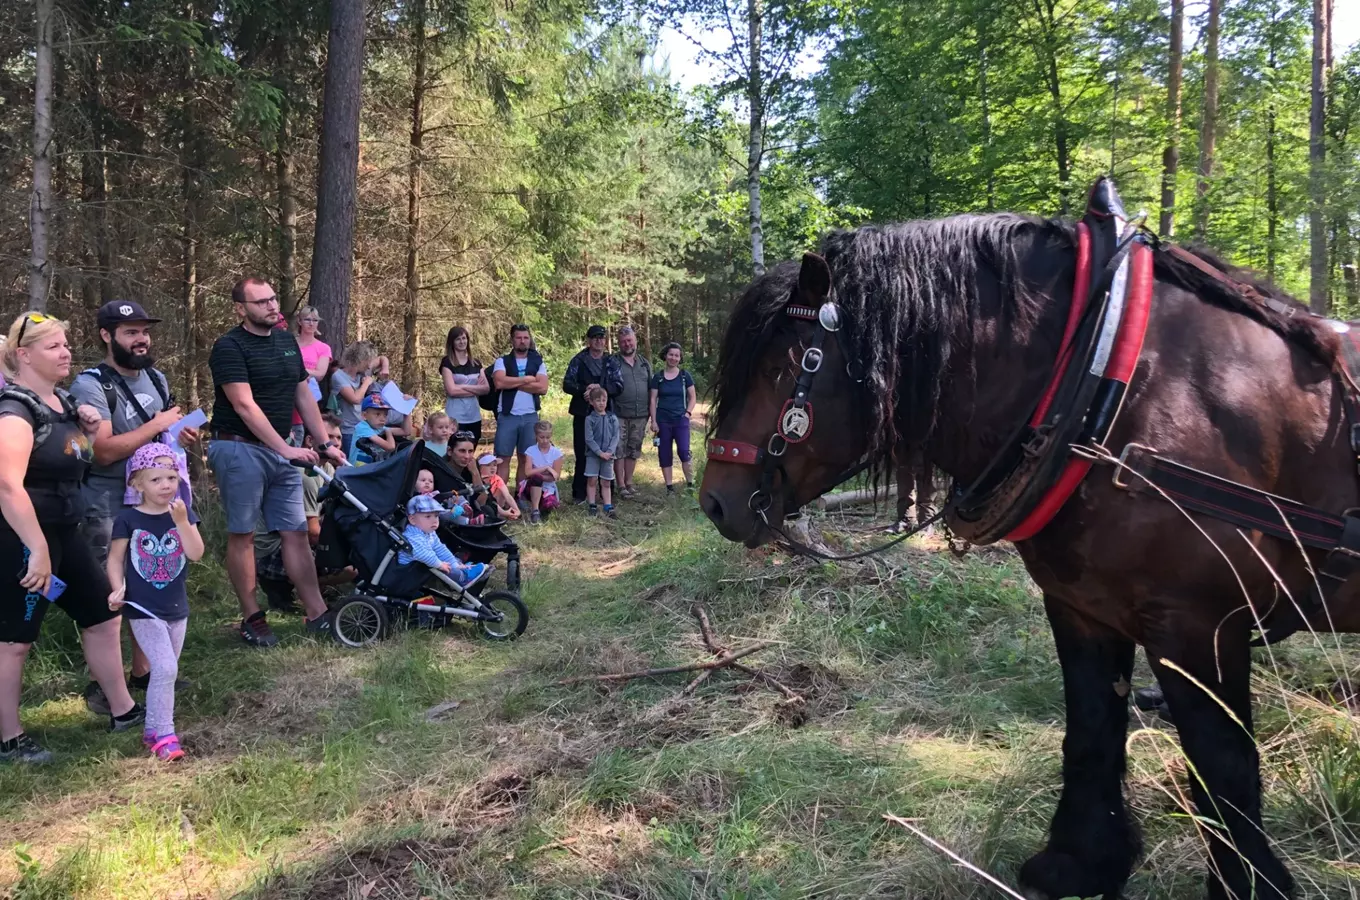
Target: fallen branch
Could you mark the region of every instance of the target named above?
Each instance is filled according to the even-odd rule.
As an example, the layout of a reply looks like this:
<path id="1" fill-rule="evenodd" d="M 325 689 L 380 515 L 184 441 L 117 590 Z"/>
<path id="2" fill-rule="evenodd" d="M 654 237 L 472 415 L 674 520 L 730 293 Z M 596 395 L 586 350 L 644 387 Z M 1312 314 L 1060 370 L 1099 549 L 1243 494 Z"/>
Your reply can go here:
<path id="1" fill-rule="evenodd" d="M 969 862 L 947 847 L 927 835 L 906 819 L 890 814 L 883 814 L 884 819 L 899 825 L 911 832 L 930 846 L 947 856 L 957 863 L 985 880 L 1016 900 L 1026 900 L 1023 896 L 1010 888 L 996 878 Z"/>
<path id="2" fill-rule="evenodd" d="M 702 638 L 706 647 L 720 658 L 731 652 L 716 636 L 705 607 L 699 603 L 695 603 L 691 608 L 692 613 L 698 621 Z M 802 696 L 775 678 L 759 670 L 741 663 L 732 663 L 731 667 L 778 690 L 791 703 L 801 703 L 805 702 Z M 682 696 L 689 696 L 702 682 L 703 678 L 697 678 L 683 691 Z"/>
<path id="3" fill-rule="evenodd" d="M 560 680 L 556 684 L 562 686 L 591 681 L 625 681 L 639 678 L 681 673 L 720 669 L 728 666 L 737 660 L 772 646 L 778 642 L 762 641 L 715 660 L 690 664 L 592 676 L 584 676 Z"/>

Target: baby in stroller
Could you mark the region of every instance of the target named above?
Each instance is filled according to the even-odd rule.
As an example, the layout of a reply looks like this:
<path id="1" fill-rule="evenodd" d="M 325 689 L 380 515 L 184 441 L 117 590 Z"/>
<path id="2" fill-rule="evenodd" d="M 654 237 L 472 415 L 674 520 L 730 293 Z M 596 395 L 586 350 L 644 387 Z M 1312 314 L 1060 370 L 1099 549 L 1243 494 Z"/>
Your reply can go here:
<path id="1" fill-rule="evenodd" d="M 518 546 L 500 530 L 502 522 L 464 526 L 444 519 L 449 510 L 436 498 L 453 495 L 464 486 L 446 463 L 425 452 L 421 440 L 380 462 L 338 471 L 322 492 L 325 508 L 317 550 L 319 563 L 354 565 L 356 569 L 355 592 L 332 607 L 336 640 L 350 647 L 366 646 L 383 638 L 391 621 L 444 625 L 460 619 L 474 624 L 491 639 L 510 639 L 524 632 L 529 614 L 514 590 L 519 585 Z M 490 563 L 498 554 L 505 559 L 508 591 L 489 589 Z M 422 469 L 433 475 L 435 495 L 415 489 Z"/>
<path id="2" fill-rule="evenodd" d="M 437 502 L 444 500 L 439 514 L 443 520 L 460 526 L 485 524 L 485 515 L 476 512 L 471 502 L 455 491 L 442 495 L 437 492 L 433 471 L 427 468 L 423 468 L 418 472 L 414 488 L 416 494 L 430 497 Z"/>
<path id="3" fill-rule="evenodd" d="M 461 586 L 473 585 L 484 577 L 489 577 L 493 567 L 484 563 L 462 563 L 439 538 L 437 532 L 441 518 L 450 511 L 431 495 L 417 492 L 406 505 L 407 525 L 402 535 L 410 545 L 410 551 L 402 550 L 398 556 L 398 563 L 404 566 L 416 562 L 438 569 L 451 577 Z"/>

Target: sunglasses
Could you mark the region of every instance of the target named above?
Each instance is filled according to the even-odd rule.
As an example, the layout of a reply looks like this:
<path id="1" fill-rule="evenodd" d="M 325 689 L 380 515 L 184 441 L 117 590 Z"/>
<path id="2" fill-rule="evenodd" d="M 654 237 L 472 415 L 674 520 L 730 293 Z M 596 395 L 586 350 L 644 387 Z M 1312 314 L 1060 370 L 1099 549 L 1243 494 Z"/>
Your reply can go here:
<path id="1" fill-rule="evenodd" d="M 51 319 L 49 316 L 35 312 L 29 312 L 24 318 L 20 328 L 16 342 L 16 346 L 21 346 L 28 326 L 31 323 L 35 325 L 39 325 Z"/>

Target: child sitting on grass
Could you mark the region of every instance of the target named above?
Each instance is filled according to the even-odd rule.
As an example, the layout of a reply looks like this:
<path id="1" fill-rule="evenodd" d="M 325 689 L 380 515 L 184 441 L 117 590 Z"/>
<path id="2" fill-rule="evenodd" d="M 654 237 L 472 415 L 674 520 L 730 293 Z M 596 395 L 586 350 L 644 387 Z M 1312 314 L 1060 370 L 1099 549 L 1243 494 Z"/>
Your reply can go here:
<path id="1" fill-rule="evenodd" d="M 357 425 L 353 434 L 353 461 L 356 466 L 374 462 L 384 458 L 396 448 L 395 438 L 387 432 L 388 406 L 379 394 L 369 394 L 362 402 L 362 420 Z"/>
<path id="2" fill-rule="evenodd" d="M 407 523 L 403 535 L 411 546 L 411 551 L 400 551 L 397 561 L 402 564 L 417 562 L 436 568 L 451 576 L 455 582 L 462 586 L 471 585 L 489 573 L 492 567 L 483 563 L 463 564 L 439 539 L 436 533 L 444 507 L 430 495 L 417 494 L 410 499 L 406 507 Z"/>
<path id="3" fill-rule="evenodd" d="M 552 442 L 553 425 L 548 421 L 538 421 L 534 427 L 536 445 L 528 450 L 526 456 L 530 465 L 519 488 L 520 499 L 529 507 L 529 524 L 539 524 L 544 516 L 560 504 L 557 483 L 560 478 L 564 455 Z"/>
<path id="4" fill-rule="evenodd" d="M 484 523 L 484 515 L 474 515 L 471 504 L 459 495 L 453 494 L 444 501 L 442 517 L 456 525 L 480 525 Z M 420 469 L 414 487 L 414 494 L 429 496 L 439 502 L 435 485 L 433 472 L 428 469 Z"/>
<path id="5" fill-rule="evenodd" d="M 140 447 L 128 461 L 129 485 L 141 493 L 138 505 L 124 508 L 115 518 L 106 567 L 112 591 L 109 597 L 110 610 L 123 609 L 136 640 L 150 662 L 143 741 L 146 748 L 159 759 L 169 761 L 184 757 L 174 727 L 174 698 L 179 659 L 185 639 L 188 613 L 186 583 L 187 561 L 198 561 L 204 555 L 204 542 L 196 526 L 199 517 L 177 496 L 180 480 L 178 463 L 170 447 L 154 442 Z"/>
<path id="6" fill-rule="evenodd" d="M 620 439 L 620 427 L 617 417 L 608 410 L 609 396 L 601 385 L 590 385 L 584 394 L 593 411 L 586 419 L 584 430 L 587 453 L 584 465 L 587 484 L 588 515 L 597 515 L 596 494 L 598 485 L 605 517 L 616 518 L 611 496 L 614 477 L 614 458 Z"/>

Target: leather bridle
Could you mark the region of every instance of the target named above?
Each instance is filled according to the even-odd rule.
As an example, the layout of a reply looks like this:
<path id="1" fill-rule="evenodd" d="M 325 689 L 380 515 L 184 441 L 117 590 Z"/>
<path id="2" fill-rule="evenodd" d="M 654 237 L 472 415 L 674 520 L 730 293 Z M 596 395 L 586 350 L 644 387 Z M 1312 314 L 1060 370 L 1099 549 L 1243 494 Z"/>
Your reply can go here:
<path id="1" fill-rule="evenodd" d="M 708 460 L 741 465 L 757 465 L 761 467 L 760 482 L 748 499 L 748 507 L 769 524 L 766 514 L 773 504 L 773 490 L 775 474 L 781 475 L 781 489 L 786 491 L 791 487 L 783 462 L 788 446 L 802 443 L 810 437 L 814 426 L 814 410 L 809 398 L 814 378 L 821 369 L 825 358 L 823 347 L 827 337 L 841 330 L 841 314 L 836 302 L 828 299 L 817 309 L 791 300 L 784 309 L 785 315 L 798 320 L 817 322 L 819 326 L 804 350 L 791 398 L 785 402 L 778 416 L 773 432 L 764 448 L 749 443 L 716 438 L 708 442 Z"/>

